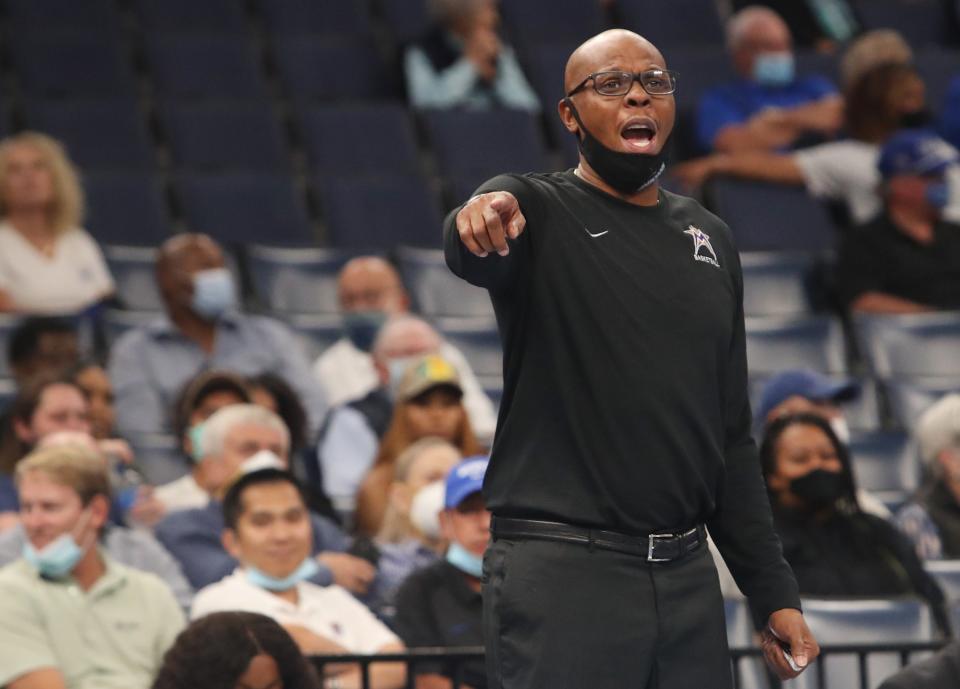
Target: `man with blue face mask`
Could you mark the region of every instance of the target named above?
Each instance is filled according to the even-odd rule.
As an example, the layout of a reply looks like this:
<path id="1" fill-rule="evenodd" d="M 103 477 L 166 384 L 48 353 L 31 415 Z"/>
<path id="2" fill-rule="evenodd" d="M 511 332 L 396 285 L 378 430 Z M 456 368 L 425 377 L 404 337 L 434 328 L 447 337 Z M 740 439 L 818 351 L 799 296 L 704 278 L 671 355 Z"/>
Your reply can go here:
<path id="1" fill-rule="evenodd" d="M 319 586 L 308 581 L 318 568 L 311 554 L 311 523 L 301 487 L 287 471 L 269 468 L 248 473 L 233 484 L 224 499 L 223 512 L 225 527 L 222 537 L 224 547 L 239 563 L 239 567 L 230 575 L 200 591 L 194 601 L 190 616 L 195 619 L 214 612 L 236 610 L 265 614 L 284 626 L 306 655 L 349 653 L 372 654 L 402 652 L 405 646 L 374 615 L 339 585 Z M 403 665 L 376 663 L 370 669 L 371 689 L 398 689 L 404 685 L 405 673 Z M 359 668 L 354 668 L 328 678 L 325 687 L 346 689 L 361 686 Z"/>
<path id="2" fill-rule="evenodd" d="M 166 651 L 184 625 L 182 612 L 168 586 L 156 576 L 121 565 L 109 557 L 99 543 L 99 534 L 107 521 L 110 502 L 109 480 L 102 458 L 81 446 L 57 446 L 36 451 L 18 463 L 16 476 L 21 506 L 21 519 L 26 536 L 22 558 L 0 570 L 0 685 L 12 689 L 98 689 L 105 687 L 149 688 Z"/>
<path id="3" fill-rule="evenodd" d="M 829 81 L 821 76 L 797 77 L 790 29 L 776 12 L 762 6 L 749 6 L 734 14 L 727 24 L 727 43 L 738 79 L 706 91 L 701 98 L 697 110 L 697 142 L 702 151 L 735 152 L 750 150 L 779 150 L 832 137 L 839 130 L 842 120 L 842 101 Z"/>
<path id="4" fill-rule="evenodd" d="M 398 593 L 395 628 L 409 647 L 458 647 L 483 645 L 481 587 L 483 556 L 490 539 L 490 513 L 486 508 L 481 492 L 488 459 L 480 456 L 465 459 L 450 471 L 445 482 L 444 510 L 439 514 L 442 534 L 449 544 L 444 560 L 412 573 Z M 464 680 L 471 689 L 484 689 L 489 685 L 482 665 L 466 665 Z M 427 681 L 426 675 L 438 680 L 443 668 L 427 665 L 418 665 L 421 681 Z"/>
<path id="5" fill-rule="evenodd" d="M 942 218 L 949 194 L 945 180 L 948 170 L 956 167 L 960 157 L 955 149 L 929 130 L 903 130 L 888 141 L 881 151 L 878 166 L 882 179 L 883 212 L 870 222 L 846 234 L 841 246 L 836 274 L 839 297 L 852 312 L 887 313 L 905 313 L 960 308 L 960 224 Z"/>
<path id="6" fill-rule="evenodd" d="M 200 234 L 180 234 L 160 246 L 156 266 L 156 281 L 164 302 L 165 314 L 149 324 L 126 333 L 112 348 L 109 371 L 115 387 L 118 431 L 127 436 L 145 433 L 171 433 L 174 402 L 183 385 L 203 370 L 217 368 L 249 376 L 269 371 L 283 377 L 300 396 L 311 423 L 311 430 L 316 431 L 327 407 L 323 392 L 313 377 L 302 344 L 284 324 L 270 318 L 245 314 L 238 309 L 238 289 L 228 268 L 222 250 L 211 237 Z M 157 481 L 174 479 L 184 469 L 171 467 L 166 475 L 150 477 Z"/>

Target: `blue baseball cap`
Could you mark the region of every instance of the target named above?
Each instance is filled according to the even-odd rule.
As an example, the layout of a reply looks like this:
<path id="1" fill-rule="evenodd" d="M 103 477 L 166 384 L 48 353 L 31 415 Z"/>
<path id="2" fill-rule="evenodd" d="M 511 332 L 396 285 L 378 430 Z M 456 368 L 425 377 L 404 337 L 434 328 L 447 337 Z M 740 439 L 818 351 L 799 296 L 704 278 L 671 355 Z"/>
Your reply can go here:
<path id="1" fill-rule="evenodd" d="M 763 423 L 772 410 L 790 397 L 797 396 L 816 401 L 840 402 L 855 399 L 860 393 L 860 386 L 855 380 L 832 378 L 809 369 L 794 369 L 779 373 L 767 381 L 762 391 L 756 416 L 759 423 Z"/>
<path id="2" fill-rule="evenodd" d="M 488 456 L 474 456 L 465 459 L 453 468 L 446 476 L 444 505 L 445 509 L 452 509 L 457 507 L 468 497 L 482 490 L 485 472 L 488 464 Z"/>
<path id="3" fill-rule="evenodd" d="M 949 166 L 957 162 L 960 158 L 956 149 L 932 131 L 911 129 L 901 131 L 893 135 L 882 148 L 878 162 L 878 169 L 885 180 L 900 175 L 933 175 L 941 173 Z"/>

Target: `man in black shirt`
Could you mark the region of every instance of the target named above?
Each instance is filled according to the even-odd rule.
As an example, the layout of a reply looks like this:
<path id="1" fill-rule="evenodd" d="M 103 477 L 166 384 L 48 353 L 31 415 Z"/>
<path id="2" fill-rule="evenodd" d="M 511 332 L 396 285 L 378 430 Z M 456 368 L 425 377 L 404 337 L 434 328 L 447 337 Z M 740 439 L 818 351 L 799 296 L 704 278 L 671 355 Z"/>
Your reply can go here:
<path id="1" fill-rule="evenodd" d="M 693 201 L 659 189 L 656 180 L 665 167 L 664 148 L 675 122 L 674 79 L 657 48 L 635 33 L 615 29 L 592 38 L 573 52 L 565 72 L 566 96 L 558 106 L 565 127 L 581 139 L 577 170 L 551 174 L 502 175 L 483 184 L 471 200 L 451 213 L 444 226 L 447 263 L 457 275 L 490 291 L 503 340 L 505 387 L 484 496 L 493 516 L 493 542 L 484 559 L 485 631 L 489 684 L 506 689 L 525 687 L 620 689 L 626 686 L 668 688 L 731 687 L 721 596 L 713 563 L 703 543 L 706 524 L 762 627 L 767 660 L 781 677 L 793 677 L 817 655 L 819 649 L 800 613 L 796 581 L 781 554 L 760 472 L 747 397 L 741 270 L 728 227 Z M 793 668 L 774 635 L 779 636 L 793 656 Z"/>

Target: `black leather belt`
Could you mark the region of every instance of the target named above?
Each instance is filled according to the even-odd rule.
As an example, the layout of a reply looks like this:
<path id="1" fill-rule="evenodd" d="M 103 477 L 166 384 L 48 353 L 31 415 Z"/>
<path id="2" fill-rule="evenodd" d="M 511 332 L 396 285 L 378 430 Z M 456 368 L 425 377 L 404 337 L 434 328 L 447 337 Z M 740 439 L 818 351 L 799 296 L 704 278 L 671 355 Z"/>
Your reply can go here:
<path id="1" fill-rule="evenodd" d="M 507 518 L 494 516 L 491 521 L 491 531 L 494 538 L 524 538 L 550 540 L 574 543 L 589 547 L 616 551 L 644 557 L 648 563 L 670 562 L 698 549 L 706 542 L 706 534 L 704 525 L 698 525 L 686 531 L 667 533 L 655 533 L 644 536 L 627 534 L 613 531 L 593 529 L 553 521 Z"/>

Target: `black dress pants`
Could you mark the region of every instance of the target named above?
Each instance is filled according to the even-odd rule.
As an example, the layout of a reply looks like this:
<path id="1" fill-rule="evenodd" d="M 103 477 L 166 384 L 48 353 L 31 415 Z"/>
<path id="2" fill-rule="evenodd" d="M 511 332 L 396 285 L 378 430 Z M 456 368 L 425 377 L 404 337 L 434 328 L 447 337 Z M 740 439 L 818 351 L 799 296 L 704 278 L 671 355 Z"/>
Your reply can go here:
<path id="1" fill-rule="evenodd" d="M 705 544 L 682 558 L 668 563 L 648 563 L 644 557 L 559 541 L 498 538 L 491 543 L 484 558 L 484 628 L 489 689 L 733 689 L 728 651 L 723 603 L 715 566 Z"/>

